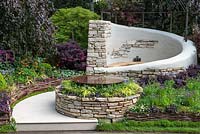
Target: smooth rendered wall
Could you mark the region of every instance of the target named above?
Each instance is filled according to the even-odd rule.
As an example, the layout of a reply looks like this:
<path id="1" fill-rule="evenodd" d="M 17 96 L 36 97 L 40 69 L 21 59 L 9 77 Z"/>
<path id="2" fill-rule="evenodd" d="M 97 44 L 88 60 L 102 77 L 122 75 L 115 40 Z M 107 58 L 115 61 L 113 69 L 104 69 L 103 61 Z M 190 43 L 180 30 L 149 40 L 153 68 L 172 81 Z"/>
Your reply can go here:
<path id="1" fill-rule="evenodd" d="M 87 74 L 113 73 L 124 72 L 138 71 L 147 70 L 151 70 L 151 69 L 155 70 L 183 68 L 186 68 L 192 64 L 197 64 L 197 51 L 195 46 L 193 42 L 189 40 L 185 42 L 184 37 L 182 37 L 172 33 L 149 29 L 143 28 L 139 28 L 122 26 L 114 24 L 108 21 L 96 20 L 94 21 L 90 21 L 89 30 L 88 40 L 87 59 L 87 66 L 86 70 Z M 144 48 L 141 48 L 134 44 L 124 49 L 131 49 L 128 55 L 118 55 L 119 53 L 113 53 L 113 49 L 117 50 L 118 48 L 125 48 L 120 46 L 130 40 L 134 41 L 135 40 L 157 40 L 158 42 L 152 47 L 148 47 L 153 44 L 147 45 L 148 46 L 143 45 Z M 113 63 L 120 62 L 132 61 L 135 56 L 140 56 L 144 62 L 143 64 L 130 65 L 126 66 L 122 66 L 108 67 L 108 65 Z"/>
<path id="2" fill-rule="evenodd" d="M 163 32 L 158 30 L 147 29 L 143 28 L 129 27 L 115 24 L 111 23 L 111 36 L 108 41 L 106 46 L 107 56 L 107 63 L 108 65 L 113 63 L 122 62 L 126 62 L 131 61 L 137 56 L 141 57 L 142 62 L 148 62 L 166 59 L 173 57 L 179 54 L 182 50 L 182 46 L 180 41 L 176 39 L 166 35 L 163 35 Z M 113 50 L 117 50 L 124 44 L 128 41 L 135 41 L 137 40 L 146 40 L 144 41 L 153 40 L 158 41 L 153 48 L 136 48 L 134 47 L 130 49 L 130 52 L 128 52 L 128 56 L 126 57 L 113 58 L 112 55 Z"/>

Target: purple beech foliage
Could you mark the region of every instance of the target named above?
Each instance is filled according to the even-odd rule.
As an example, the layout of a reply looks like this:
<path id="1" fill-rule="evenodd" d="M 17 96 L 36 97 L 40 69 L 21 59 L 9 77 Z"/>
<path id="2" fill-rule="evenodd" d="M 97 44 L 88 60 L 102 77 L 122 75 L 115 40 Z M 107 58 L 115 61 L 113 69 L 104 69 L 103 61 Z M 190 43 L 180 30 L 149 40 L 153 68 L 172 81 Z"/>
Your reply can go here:
<path id="1" fill-rule="evenodd" d="M 57 50 L 58 54 L 58 66 L 62 68 L 65 68 L 77 70 L 81 70 L 81 71 L 86 69 L 86 60 L 87 54 L 86 50 L 81 49 L 81 47 L 76 43 L 78 42 L 73 41 L 69 41 L 71 42 L 68 42 L 64 44 L 60 44 L 56 45 Z"/>

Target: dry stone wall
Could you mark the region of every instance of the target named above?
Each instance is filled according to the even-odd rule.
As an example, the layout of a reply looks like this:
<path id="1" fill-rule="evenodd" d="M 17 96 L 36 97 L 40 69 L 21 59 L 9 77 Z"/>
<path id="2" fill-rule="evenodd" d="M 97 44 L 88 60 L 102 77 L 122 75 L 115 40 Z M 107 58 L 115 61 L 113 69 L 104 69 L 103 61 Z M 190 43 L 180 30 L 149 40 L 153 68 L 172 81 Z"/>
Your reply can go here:
<path id="1" fill-rule="evenodd" d="M 61 79 L 57 79 L 51 78 L 53 79 L 47 79 L 43 81 L 37 82 L 33 84 L 29 85 L 18 85 L 18 88 L 17 89 L 12 91 L 10 95 L 11 99 L 11 104 L 15 103 L 18 100 L 24 97 L 25 96 L 30 94 L 34 92 L 41 91 L 42 91 L 49 88 L 50 87 L 55 87 L 59 85 L 60 85 L 61 81 Z"/>
<path id="2" fill-rule="evenodd" d="M 122 119 L 129 108 L 133 106 L 136 103 L 140 96 L 140 93 L 136 94 L 136 95 L 124 98 L 123 97 L 103 98 L 83 98 L 75 96 L 70 96 L 59 93 L 59 90 L 57 90 L 56 93 L 56 109 L 58 112 L 67 116 L 79 118 L 94 119 L 92 118 L 105 119 L 109 119 L 113 121 L 120 119 Z"/>
<path id="3" fill-rule="evenodd" d="M 185 69 L 181 67 L 177 68 L 163 69 L 150 69 L 138 71 L 139 70 L 133 71 L 135 70 L 116 72 L 105 72 L 97 70 L 94 71 L 94 73 L 100 75 L 100 74 L 109 75 L 113 75 L 122 77 L 127 78 L 131 78 L 137 80 L 137 79 L 147 77 L 154 78 L 158 75 L 162 74 L 164 75 L 168 74 L 169 76 L 169 74 L 174 75 L 180 72 L 183 72 Z"/>
<path id="4" fill-rule="evenodd" d="M 11 120 L 11 113 L 7 114 L 0 115 L 0 125 L 9 124 Z"/>
<path id="5" fill-rule="evenodd" d="M 131 51 L 131 49 L 144 48 L 142 49 L 149 48 L 147 49 L 152 48 L 154 48 L 157 43 L 158 45 L 158 41 L 154 40 L 129 40 L 131 41 L 126 41 L 126 43 L 125 44 L 121 44 L 123 45 L 118 49 L 116 50 L 114 47 L 112 52 L 111 55 L 112 60 L 114 58 L 128 58 L 128 55 Z"/>
<path id="6" fill-rule="evenodd" d="M 136 113 L 129 111 L 126 113 L 126 117 L 129 121 L 130 120 L 145 121 L 165 119 L 166 120 L 173 120 L 186 121 L 199 122 L 200 120 L 200 116 L 198 114 L 192 113 L 179 112 L 173 113 L 158 112 L 156 113 L 150 113 L 144 114 L 146 113 L 140 114 L 142 113 Z"/>
<path id="7" fill-rule="evenodd" d="M 107 21 L 95 20 L 91 20 L 89 23 L 89 29 L 88 42 L 87 59 L 87 67 L 86 69 L 88 73 L 93 73 L 94 71 L 94 67 L 103 67 L 107 66 L 106 57 L 106 42 L 108 42 L 108 39 L 111 35 L 111 22 Z"/>

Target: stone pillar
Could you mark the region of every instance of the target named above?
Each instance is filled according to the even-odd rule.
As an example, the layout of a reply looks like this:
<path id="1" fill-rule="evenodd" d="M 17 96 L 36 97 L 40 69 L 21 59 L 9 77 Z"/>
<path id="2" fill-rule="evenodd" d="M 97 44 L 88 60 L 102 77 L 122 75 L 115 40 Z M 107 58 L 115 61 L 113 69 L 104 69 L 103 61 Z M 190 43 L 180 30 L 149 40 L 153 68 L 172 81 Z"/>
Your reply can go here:
<path id="1" fill-rule="evenodd" d="M 106 55 L 106 45 L 111 35 L 111 22 L 107 21 L 97 20 L 90 20 L 89 23 L 88 44 L 87 55 L 87 65 L 86 70 L 87 74 L 94 74 L 94 72 L 96 73 L 94 69 L 96 67 L 105 67 L 107 66 Z"/>

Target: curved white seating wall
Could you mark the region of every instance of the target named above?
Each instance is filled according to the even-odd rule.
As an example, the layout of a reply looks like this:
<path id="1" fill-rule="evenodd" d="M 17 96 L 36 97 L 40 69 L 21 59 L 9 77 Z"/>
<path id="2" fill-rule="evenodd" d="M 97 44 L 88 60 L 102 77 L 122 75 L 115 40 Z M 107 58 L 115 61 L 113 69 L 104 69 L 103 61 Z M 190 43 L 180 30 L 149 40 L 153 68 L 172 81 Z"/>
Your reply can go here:
<path id="1" fill-rule="evenodd" d="M 175 34 L 167 32 L 162 31 L 143 28 L 130 27 L 114 24 L 106 21 L 106 26 L 104 25 L 104 36 L 107 32 L 107 35 L 102 37 L 106 37 L 104 42 L 99 43 L 103 44 L 101 48 L 105 45 L 105 61 L 102 66 L 98 64 L 98 57 L 95 62 L 97 63 L 92 65 L 94 72 L 118 72 L 125 71 L 136 70 L 161 69 L 176 68 L 180 67 L 185 68 L 192 64 L 197 64 L 197 52 L 193 42 L 189 40 L 185 42 L 184 38 Z M 127 56 L 123 57 L 113 57 L 112 55 L 113 51 L 119 50 L 122 45 L 128 42 L 133 42 L 138 40 L 149 41 L 157 41 L 153 47 L 147 48 L 149 47 L 143 48 L 131 47 L 129 52 L 127 52 Z M 139 64 L 126 66 L 112 67 L 107 67 L 107 65 L 120 62 L 131 62 L 136 55 L 140 57 L 143 64 Z M 90 27 L 92 23 L 96 23 L 98 28 L 98 21 L 90 21 Z M 90 34 L 89 39 L 89 44 L 93 43 L 95 42 L 90 42 Z M 89 62 L 87 62 L 88 67 L 91 67 Z M 91 71 L 91 68 L 87 68 L 87 71 Z M 105 27 L 111 26 L 107 30 Z M 92 33 L 91 27 L 89 33 Z M 88 50 L 91 50 L 90 45 L 89 46 Z M 101 21 L 99 22 L 104 23 L 105 21 Z M 88 54 L 90 60 L 90 54 L 92 53 Z M 94 39 L 96 36 L 91 37 Z M 98 35 L 98 30 L 96 34 Z M 97 49 L 93 48 L 96 50 L 101 50 Z M 99 38 L 98 36 L 95 38 Z M 102 60 L 104 57 L 100 59 Z M 87 52 L 93 52 L 89 51 Z"/>

